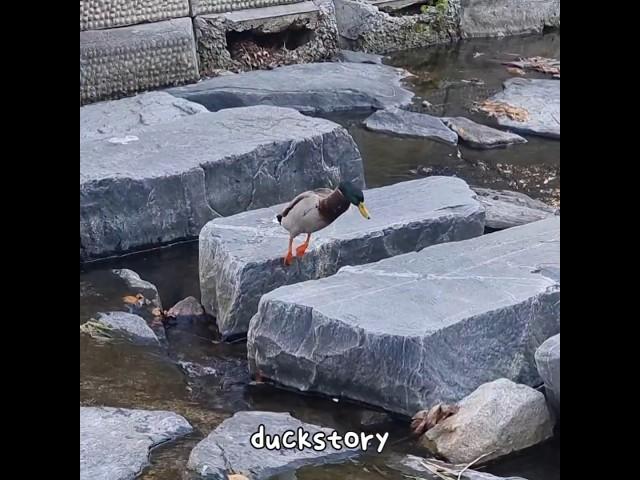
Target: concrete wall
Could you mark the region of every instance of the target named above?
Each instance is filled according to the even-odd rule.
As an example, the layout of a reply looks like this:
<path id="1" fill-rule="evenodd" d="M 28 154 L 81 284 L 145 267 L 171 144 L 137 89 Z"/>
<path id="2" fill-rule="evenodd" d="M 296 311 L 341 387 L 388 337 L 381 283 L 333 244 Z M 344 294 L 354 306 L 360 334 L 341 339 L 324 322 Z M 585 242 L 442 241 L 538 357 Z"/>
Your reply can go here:
<path id="1" fill-rule="evenodd" d="M 547 26 L 560 27 L 560 0 L 341 0 L 80 0 L 80 104 L 128 96 L 143 91 L 195 82 L 200 78 L 217 75 L 223 70 L 238 71 L 269 68 L 288 64 L 330 60 L 336 56 L 339 47 L 379 54 L 458 40 L 462 37 L 493 36 L 538 32 Z M 282 47 L 264 46 L 251 39 L 286 32 L 314 32 L 301 43 L 296 41 L 287 46 L 288 37 L 274 37 Z"/>
<path id="2" fill-rule="evenodd" d="M 247 32 L 272 33 L 294 28 L 313 31 L 314 35 L 301 47 L 277 53 L 275 61 L 279 64 L 297 63 L 327 60 L 337 53 L 337 29 L 332 4 L 327 8 L 326 0 L 303 1 L 298 0 L 80 0 L 80 104 L 128 96 L 139 92 L 194 82 L 203 76 L 216 75 L 219 70 L 238 71 L 260 67 L 232 57 L 227 44 L 227 32 Z"/>

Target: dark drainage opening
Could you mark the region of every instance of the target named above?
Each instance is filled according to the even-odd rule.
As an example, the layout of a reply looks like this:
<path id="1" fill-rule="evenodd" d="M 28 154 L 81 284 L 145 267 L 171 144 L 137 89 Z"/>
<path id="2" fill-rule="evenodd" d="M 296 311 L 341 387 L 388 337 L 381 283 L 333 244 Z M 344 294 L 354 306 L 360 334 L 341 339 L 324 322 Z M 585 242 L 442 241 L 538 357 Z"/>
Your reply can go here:
<path id="1" fill-rule="evenodd" d="M 226 33 L 227 48 L 233 60 L 238 62 L 244 66 L 252 69 L 271 68 L 287 62 L 290 52 L 314 40 L 315 32 L 303 26 L 299 27 L 292 26 L 280 32 L 266 33 L 256 30 L 249 30 L 240 32 L 230 31 Z"/>
<path id="2" fill-rule="evenodd" d="M 401 4 L 392 5 L 388 5 L 378 6 L 379 10 L 383 11 L 391 16 L 396 17 L 410 16 L 419 14 L 424 13 L 424 8 L 435 5 L 435 0 L 428 1 L 417 2 L 410 5 L 404 6 Z"/>

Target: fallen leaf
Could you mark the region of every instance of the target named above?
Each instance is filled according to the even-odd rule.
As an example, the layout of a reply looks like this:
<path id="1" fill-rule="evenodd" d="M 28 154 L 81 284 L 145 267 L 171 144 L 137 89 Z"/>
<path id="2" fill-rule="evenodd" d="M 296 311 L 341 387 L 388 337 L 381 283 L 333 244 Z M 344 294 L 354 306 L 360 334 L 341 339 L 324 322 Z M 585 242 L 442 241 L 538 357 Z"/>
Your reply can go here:
<path id="1" fill-rule="evenodd" d="M 249 480 L 248 477 L 245 476 L 241 474 L 232 474 L 228 475 L 228 477 L 229 480 Z"/>
<path id="2" fill-rule="evenodd" d="M 520 68 L 514 67 L 508 67 L 507 70 L 510 73 L 516 75 L 521 75 L 519 76 L 525 75 L 525 71 Z"/>
<path id="3" fill-rule="evenodd" d="M 488 100 L 486 100 L 480 104 L 475 108 L 486 113 L 489 117 L 493 117 L 497 118 L 506 116 L 515 121 L 524 122 L 528 120 L 529 116 L 528 111 L 524 108 L 513 106 L 503 102 Z"/>
<path id="4" fill-rule="evenodd" d="M 443 420 L 453 415 L 458 412 L 459 408 L 457 405 L 451 405 L 439 403 L 428 410 L 424 410 L 420 411 L 413 416 L 411 424 L 411 430 L 412 434 L 418 436 L 423 434 L 430 429 L 434 427 Z"/>

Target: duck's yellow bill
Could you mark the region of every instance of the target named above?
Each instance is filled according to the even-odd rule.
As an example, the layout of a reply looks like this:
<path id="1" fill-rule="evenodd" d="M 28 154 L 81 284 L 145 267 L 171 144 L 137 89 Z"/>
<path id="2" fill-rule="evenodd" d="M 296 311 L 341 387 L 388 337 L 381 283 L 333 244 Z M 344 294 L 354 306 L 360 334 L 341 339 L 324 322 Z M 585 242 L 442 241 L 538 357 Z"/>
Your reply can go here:
<path id="1" fill-rule="evenodd" d="M 358 209 L 363 217 L 367 219 L 370 219 L 370 215 L 368 211 L 363 202 L 362 202 L 358 205 Z"/>

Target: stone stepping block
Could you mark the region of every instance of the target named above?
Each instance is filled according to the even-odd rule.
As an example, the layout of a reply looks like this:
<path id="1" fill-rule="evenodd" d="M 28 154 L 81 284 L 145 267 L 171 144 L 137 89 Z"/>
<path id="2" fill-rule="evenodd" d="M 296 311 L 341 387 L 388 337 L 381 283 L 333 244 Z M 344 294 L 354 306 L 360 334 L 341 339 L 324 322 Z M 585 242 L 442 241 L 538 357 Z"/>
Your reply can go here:
<path id="1" fill-rule="evenodd" d="M 421 249 L 438 243 L 468 239 L 482 234 L 484 226 L 484 210 L 474 198 L 474 193 L 463 180 L 452 177 L 439 177 L 435 176 L 364 191 L 365 201 L 371 214 L 371 220 L 365 220 L 355 208 L 351 208 L 331 225 L 312 236 L 310 247 L 302 259 L 295 259 L 293 265 L 286 268 L 281 260 L 288 246 L 288 233 L 274 218 L 283 210 L 284 204 L 211 221 L 202 230 L 200 237 L 200 281 L 202 302 L 206 310 L 217 318 L 218 327 L 225 338 L 245 334 L 252 316 L 256 313 L 260 296 L 281 286 L 333 275 L 344 265 L 358 265 Z M 305 240 L 302 235 L 297 242 Z"/>
<path id="2" fill-rule="evenodd" d="M 133 135 L 80 143 L 80 252 L 81 260 L 197 237 L 202 226 L 211 219 L 287 201 L 301 191 L 325 186 L 327 181 L 350 180 L 362 186 L 364 181 L 362 160 L 356 144 L 344 128 L 328 120 L 303 116 L 295 110 L 266 106 L 258 106 L 191 115 L 176 120 L 147 127 Z"/>
<path id="3" fill-rule="evenodd" d="M 360 401 L 410 416 L 437 403 L 458 401 L 484 383 L 502 378 L 536 387 L 540 382 L 533 354 L 543 340 L 560 331 L 560 285 L 559 275 L 560 239 L 559 216 L 544 220 L 459 242 L 451 242 L 361 266 L 345 267 L 331 277 L 278 288 L 262 297 L 257 314 L 252 318 L 248 334 L 248 354 L 250 370 L 289 388 Z"/>

